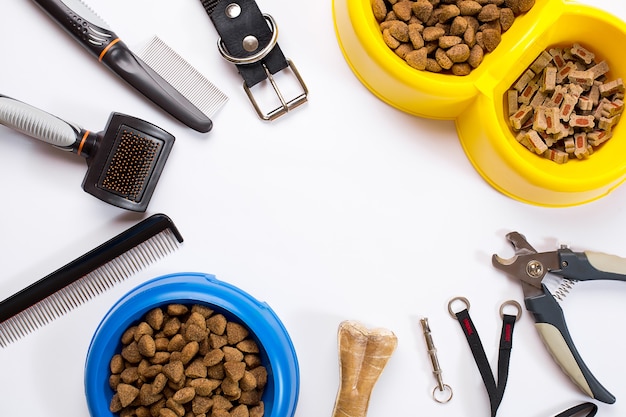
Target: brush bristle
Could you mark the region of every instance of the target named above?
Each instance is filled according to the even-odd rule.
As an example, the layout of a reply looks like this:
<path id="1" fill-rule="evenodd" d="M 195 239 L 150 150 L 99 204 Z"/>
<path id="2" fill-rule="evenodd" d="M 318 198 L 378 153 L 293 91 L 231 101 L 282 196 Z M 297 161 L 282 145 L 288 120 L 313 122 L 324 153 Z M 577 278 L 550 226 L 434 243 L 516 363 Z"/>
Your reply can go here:
<path id="1" fill-rule="evenodd" d="M 103 174 L 97 185 L 104 190 L 118 195 L 128 200 L 135 202 L 141 201 L 144 190 L 151 176 L 163 145 L 162 141 L 158 140 L 126 126 L 121 126 L 113 149 L 106 164 Z"/>
<path id="2" fill-rule="evenodd" d="M 228 100 L 227 96 L 203 75 L 163 41 L 158 37 L 154 36 L 151 40 L 139 53 L 139 57 L 208 117 L 212 117 Z"/>
<path id="3" fill-rule="evenodd" d="M 179 241 L 171 229 L 166 229 L 132 248 L 74 282 L 6 320 L 0 324 L 0 344 L 3 348 L 63 315 L 111 288 L 118 283 L 122 281 L 177 249 L 179 245 Z"/>

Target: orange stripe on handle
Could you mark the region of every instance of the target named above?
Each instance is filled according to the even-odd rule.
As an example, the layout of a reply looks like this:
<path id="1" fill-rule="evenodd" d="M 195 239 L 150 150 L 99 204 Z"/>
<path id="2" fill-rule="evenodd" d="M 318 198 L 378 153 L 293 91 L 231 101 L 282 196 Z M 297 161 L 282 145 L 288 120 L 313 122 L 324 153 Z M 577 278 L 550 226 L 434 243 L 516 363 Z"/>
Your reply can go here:
<path id="1" fill-rule="evenodd" d="M 78 147 L 77 154 L 78 155 L 80 156 L 86 140 L 90 133 L 91 132 L 87 130 L 84 134 Z"/>
<path id="2" fill-rule="evenodd" d="M 120 39 L 118 38 L 116 38 L 107 45 L 104 49 L 99 56 L 98 60 L 101 61 L 102 61 L 103 58 L 113 45 L 120 41 Z"/>

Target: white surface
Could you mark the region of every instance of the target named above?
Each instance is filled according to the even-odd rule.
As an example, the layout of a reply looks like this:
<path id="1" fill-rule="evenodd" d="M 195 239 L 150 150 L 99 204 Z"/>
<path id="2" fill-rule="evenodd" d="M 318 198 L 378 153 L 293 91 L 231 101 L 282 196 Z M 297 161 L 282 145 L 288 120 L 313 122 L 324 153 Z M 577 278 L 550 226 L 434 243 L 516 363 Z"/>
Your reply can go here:
<path id="1" fill-rule="evenodd" d="M 159 212 L 170 215 L 186 239 L 180 250 L 68 315 L 0 351 L 0 416 L 24 415 L 77 417 L 88 415 L 83 391 L 83 364 L 89 341 L 101 317 L 122 294 L 152 277 L 179 271 L 207 271 L 272 305 L 291 334 L 300 361 L 301 383 L 297 417 L 330 416 L 338 384 L 336 333 L 340 320 L 353 319 L 394 330 L 400 343 L 373 391 L 368 416 L 488 416 L 489 401 L 461 330 L 446 311 L 447 299 L 461 295 L 470 298 L 472 315 L 492 365 L 496 366 L 500 303 L 508 299 L 523 300 L 520 285 L 492 268 L 490 254 L 513 255 L 503 235 L 512 230 L 521 231 L 538 250 L 550 250 L 563 241 L 576 250 L 593 250 L 626 256 L 624 239 L 626 188 L 622 187 L 601 200 L 578 207 L 549 209 L 526 205 L 499 194 L 478 175 L 463 154 L 452 123 L 422 119 L 403 114 L 378 100 L 358 82 L 344 61 L 334 35 L 330 1 L 262 0 L 259 6 L 279 22 L 281 48 L 296 63 L 310 90 L 310 103 L 272 124 L 259 121 L 247 100 L 235 69 L 218 56 L 215 31 L 198 0 L 89 0 L 89 4 L 132 47 L 139 47 L 156 33 L 226 93 L 231 99 L 214 118 L 215 128 L 207 135 L 194 133 L 149 103 L 99 64 L 31 1 L 4 1 L 0 7 L 1 92 L 94 130 L 104 127 L 112 110 L 146 119 L 172 132 L 178 138 L 147 213 L 142 215 L 111 207 L 83 192 L 80 186 L 87 166 L 80 158 L 0 127 L 0 176 L 2 180 L 0 259 L 0 295 L 2 299 L 69 262 L 147 216 Z M 613 328 L 626 297 L 624 283 L 599 282 L 577 287 L 564 306 L 574 340 L 594 375 L 618 398 L 615 405 L 600 404 L 600 417 L 626 415 L 626 386 L 621 378 L 626 368 L 623 331 Z M 509 381 L 499 416 L 544 417 L 587 399 L 560 370 L 542 344 L 527 312 L 516 327 Z M 446 383 L 453 387 L 454 399 L 446 405 L 436 404 L 429 395 L 435 385 L 418 319 L 428 316 Z M 585 1 L 626 19 L 626 7 L 621 1 Z"/>

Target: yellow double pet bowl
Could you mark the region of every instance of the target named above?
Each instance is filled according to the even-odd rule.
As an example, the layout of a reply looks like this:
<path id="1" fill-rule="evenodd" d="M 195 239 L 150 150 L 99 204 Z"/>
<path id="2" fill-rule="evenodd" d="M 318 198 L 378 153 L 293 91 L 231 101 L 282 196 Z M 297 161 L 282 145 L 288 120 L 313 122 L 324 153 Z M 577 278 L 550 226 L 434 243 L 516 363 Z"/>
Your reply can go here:
<path id="1" fill-rule="evenodd" d="M 465 77 L 414 70 L 384 43 L 381 32 L 372 12 L 371 0 L 333 0 L 333 10 L 337 37 L 345 58 L 353 71 L 363 84 L 380 99 L 406 113 L 432 119 L 454 119 L 460 141 L 469 160 L 486 181 L 502 193 L 520 201 L 541 206 L 560 207 L 582 204 L 604 196 L 621 184 L 626 178 L 626 140 L 622 123 L 618 123 L 611 138 L 588 159 L 559 164 L 532 153 L 517 142 L 507 123 L 508 118 L 505 103 L 506 92 L 544 50 L 557 46 L 570 46 L 577 42 L 594 52 L 598 61 L 605 59 L 611 68 L 607 78 L 612 80 L 626 76 L 626 62 L 622 51 L 626 44 L 626 24 L 609 13 L 568 0 L 538 0 L 530 11 L 518 17 L 511 28 L 502 35 L 502 41 L 494 51 L 486 55 L 481 65 Z"/>

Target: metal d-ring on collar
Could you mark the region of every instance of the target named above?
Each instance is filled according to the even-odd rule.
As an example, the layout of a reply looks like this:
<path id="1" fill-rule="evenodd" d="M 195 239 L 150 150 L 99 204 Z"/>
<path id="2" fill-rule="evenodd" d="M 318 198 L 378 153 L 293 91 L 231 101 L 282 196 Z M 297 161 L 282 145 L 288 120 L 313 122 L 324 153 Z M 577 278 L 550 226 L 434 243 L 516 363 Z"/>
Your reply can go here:
<path id="1" fill-rule="evenodd" d="M 272 37 L 266 46 L 258 52 L 252 55 L 242 58 L 234 57 L 226 51 L 225 46 L 221 37 L 217 41 L 218 50 L 224 59 L 236 65 L 251 64 L 259 62 L 270 53 L 277 43 L 278 37 L 278 27 L 275 21 L 271 15 L 264 13 L 263 16 L 268 23 L 272 33 Z"/>
<path id="2" fill-rule="evenodd" d="M 274 120 L 308 101 L 308 89 L 293 62 L 285 57 L 278 43 L 278 27 L 272 16 L 261 12 L 254 0 L 200 0 L 216 29 L 219 36 L 217 47 L 220 54 L 225 60 L 235 65 L 243 80 L 243 88 L 259 117 L 264 120 L 268 121 Z M 264 81 L 268 81 L 280 103 L 273 109 L 262 109 L 251 88 Z M 275 75 L 288 68 L 300 87 L 300 91 L 294 92 L 292 97 L 286 97 L 279 88 Z"/>

